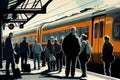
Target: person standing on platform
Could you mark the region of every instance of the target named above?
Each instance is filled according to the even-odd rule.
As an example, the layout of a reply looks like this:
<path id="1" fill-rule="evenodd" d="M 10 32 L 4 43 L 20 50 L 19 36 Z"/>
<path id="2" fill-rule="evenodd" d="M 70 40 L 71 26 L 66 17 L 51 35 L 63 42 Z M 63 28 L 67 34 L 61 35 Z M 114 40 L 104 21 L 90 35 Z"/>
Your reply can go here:
<path id="1" fill-rule="evenodd" d="M 62 64 L 61 51 L 61 47 L 57 39 L 53 40 L 55 41 L 53 47 L 54 45 L 54 52 L 56 56 L 56 61 L 57 67 L 57 71 L 61 72 Z"/>
<path id="2" fill-rule="evenodd" d="M 86 74 L 87 68 L 87 64 L 90 58 L 90 54 L 87 54 L 86 52 L 86 48 L 87 44 L 89 44 L 87 40 L 87 35 L 83 34 L 81 36 L 81 45 L 80 49 L 79 58 L 81 66 L 82 73 L 81 77 L 87 77 L 87 72 Z"/>
<path id="3" fill-rule="evenodd" d="M 49 39 L 47 45 L 46 49 L 46 53 L 45 53 L 47 58 L 48 62 L 48 70 L 51 71 L 55 71 L 55 62 L 51 62 L 49 61 L 49 57 L 47 57 L 48 56 L 52 54 L 54 55 L 53 48 L 53 46 L 50 40 Z"/>
<path id="4" fill-rule="evenodd" d="M 70 69 L 71 71 L 71 76 L 74 77 L 75 73 L 75 71 L 77 59 L 78 53 L 79 55 L 80 47 L 79 38 L 76 32 L 76 30 L 77 32 L 76 27 L 72 27 L 71 30 L 71 31 L 64 39 L 62 44 L 62 48 L 64 53 L 66 57 L 66 67 L 65 71 L 66 79 L 69 75 Z"/>
<path id="5" fill-rule="evenodd" d="M 29 57 L 30 53 L 29 46 L 27 42 L 26 41 L 26 37 L 24 37 L 22 42 L 20 44 L 20 49 L 21 61 L 21 68 L 23 72 L 23 65 L 26 65 L 27 63 L 27 58 Z"/>
<path id="6" fill-rule="evenodd" d="M 102 49 L 102 58 L 104 65 L 104 74 L 108 76 L 111 76 L 111 62 L 112 64 L 114 60 L 113 51 L 113 46 L 111 42 L 110 41 L 109 42 L 110 38 L 109 36 L 105 36 L 104 39 L 105 42 L 104 43 Z"/>
<path id="7" fill-rule="evenodd" d="M 17 42 L 15 45 L 14 51 L 15 49 L 16 54 L 15 55 L 15 60 L 16 64 L 19 64 L 20 52 L 20 47 Z"/>
<path id="8" fill-rule="evenodd" d="M 36 68 L 36 58 L 38 62 L 38 69 L 40 69 L 40 61 L 41 53 L 43 50 L 42 45 L 41 47 L 41 43 L 40 45 L 37 40 L 35 40 L 35 44 L 32 46 L 32 50 L 34 54 L 33 53 L 34 61 L 34 71 Z"/>
<path id="9" fill-rule="evenodd" d="M 63 55 L 62 44 L 64 37 L 60 37 L 60 43 L 59 41 L 60 45 L 60 51 L 59 58 L 58 62 L 59 60 L 58 64 L 59 62 L 58 68 L 59 66 L 59 72 L 63 71 L 62 70 L 63 60 Z"/>
<path id="10" fill-rule="evenodd" d="M 14 50 L 13 45 L 11 40 L 13 36 L 13 33 L 9 33 L 9 36 L 6 38 L 5 43 L 5 50 L 7 55 L 6 58 L 6 75 L 9 76 L 10 75 L 9 70 L 9 66 L 11 63 L 12 67 L 12 71 L 14 76 L 15 65 L 14 58 Z"/>

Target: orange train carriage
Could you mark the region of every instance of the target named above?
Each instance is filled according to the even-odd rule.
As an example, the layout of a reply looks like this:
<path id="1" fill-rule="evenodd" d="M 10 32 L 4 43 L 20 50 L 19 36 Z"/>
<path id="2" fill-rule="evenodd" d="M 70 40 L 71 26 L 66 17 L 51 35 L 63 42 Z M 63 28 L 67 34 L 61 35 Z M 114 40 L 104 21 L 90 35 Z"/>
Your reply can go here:
<path id="1" fill-rule="evenodd" d="M 87 34 L 88 35 L 88 39 L 90 43 L 91 44 L 93 49 L 91 58 L 91 62 L 97 63 L 100 64 L 102 63 L 101 58 L 101 53 L 103 41 L 103 37 L 106 35 L 108 35 L 110 36 L 110 40 L 114 46 L 114 54 L 116 57 L 116 61 L 120 61 L 120 6 L 116 5 L 111 7 L 96 9 L 92 9 L 82 13 L 80 13 L 73 15 L 67 17 L 67 16 L 64 17 L 60 19 L 47 23 L 43 25 L 35 26 L 37 27 L 32 27 L 31 29 L 27 29 L 17 32 L 14 33 L 13 43 L 19 43 L 23 40 L 21 39 L 26 36 L 28 41 L 31 46 L 36 38 L 42 45 L 44 45 L 46 44 L 48 39 L 52 36 L 57 37 L 58 39 L 58 41 L 61 36 L 64 36 L 69 33 L 70 28 L 74 26 L 77 27 L 77 32 L 79 36 L 83 33 Z M 5 39 L 4 37 L 3 39 Z"/>

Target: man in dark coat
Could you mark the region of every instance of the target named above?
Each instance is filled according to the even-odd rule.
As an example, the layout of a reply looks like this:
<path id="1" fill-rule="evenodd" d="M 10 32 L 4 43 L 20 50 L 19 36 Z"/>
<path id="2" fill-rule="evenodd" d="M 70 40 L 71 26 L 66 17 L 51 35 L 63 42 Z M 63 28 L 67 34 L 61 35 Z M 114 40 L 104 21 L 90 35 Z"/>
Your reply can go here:
<path id="1" fill-rule="evenodd" d="M 14 75 L 15 66 L 14 57 L 14 51 L 13 46 L 11 40 L 12 36 L 13 38 L 13 33 L 9 33 L 9 35 L 6 39 L 5 44 L 5 48 L 7 56 L 6 57 L 6 75 L 9 76 L 9 68 L 10 62 L 12 65 L 12 71 Z"/>
<path id="2" fill-rule="evenodd" d="M 27 58 L 28 58 L 30 54 L 29 53 L 29 46 L 27 42 L 26 41 L 26 37 L 24 37 L 24 38 L 20 45 L 20 49 L 21 61 L 21 68 L 23 72 L 23 64 L 25 64 L 26 66 L 27 62 Z"/>
<path id="3" fill-rule="evenodd" d="M 71 32 L 65 37 L 62 44 L 62 48 L 64 53 L 66 57 L 66 66 L 65 73 L 67 78 L 69 75 L 70 69 L 71 67 L 71 76 L 74 77 L 75 73 L 76 63 L 78 54 L 80 50 L 80 46 L 78 34 L 77 36 L 76 31 L 76 27 L 72 27 L 74 28 L 71 28 Z"/>
<path id="4" fill-rule="evenodd" d="M 113 46 L 111 42 L 108 40 L 110 39 L 109 36 L 105 36 L 104 39 L 105 41 L 102 48 L 102 59 L 104 63 L 104 74 L 108 76 L 111 76 L 111 64 L 114 60 L 114 57 L 112 53 L 113 53 Z"/>

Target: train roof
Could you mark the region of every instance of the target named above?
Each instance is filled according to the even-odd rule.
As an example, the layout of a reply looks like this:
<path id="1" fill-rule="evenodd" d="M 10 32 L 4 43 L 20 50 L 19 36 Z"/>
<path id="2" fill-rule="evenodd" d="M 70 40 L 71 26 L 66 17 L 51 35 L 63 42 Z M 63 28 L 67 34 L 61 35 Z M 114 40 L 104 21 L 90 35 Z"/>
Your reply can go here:
<path id="1" fill-rule="evenodd" d="M 88 20 L 92 19 L 94 16 L 103 15 L 103 14 L 107 14 L 115 12 L 119 12 L 118 11 L 120 12 L 120 5 L 119 4 L 117 5 L 106 6 L 104 7 L 95 9 L 91 9 L 86 11 L 82 13 L 77 13 L 76 15 L 66 16 L 63 17 L 54 21 L 48 23 L 43 26 L 43 30 L 47 30 L 55 28 L 62 26 L 68 25 L 83 21 L 87 19 Z"/>

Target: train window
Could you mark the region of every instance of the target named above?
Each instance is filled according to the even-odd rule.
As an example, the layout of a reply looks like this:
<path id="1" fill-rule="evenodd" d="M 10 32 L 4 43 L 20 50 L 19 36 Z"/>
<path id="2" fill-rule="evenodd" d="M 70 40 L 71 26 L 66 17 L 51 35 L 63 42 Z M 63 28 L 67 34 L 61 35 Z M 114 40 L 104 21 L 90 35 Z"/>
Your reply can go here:
<path id="1" fill-rule="evenodd" d="M 95 24 L 95 29 L 94 38 L 97 38 L 98 28 L 98 23 Z"/>
<path id="2" fill-rule="evenodd" d="M 30 42 L 34 42 L 34 41 L 36 37 L 34 36 L 29 36 L 31 37 L 27 37 L 27 41 Z"/>
<path id="3" fill-rule="evenodd" d="M 48 41 L 49 35 L 48 34 L 44 34 L 42 38 L 43 43 L 44 42 L 47 42 Z"/>
<path id="4" fill-rule="evenodd" d="M 115 23 L 113 27 L 113 39 L 118 40 L 120 41 L 120 23 Z"/>
<path id="5" fill-rule="evenodd" d="M 85 26 L 81 27 L 77 29 L 78 33 L 78 36 L 82 36 L 80 35 L 83 34 L 83 33 L 87 35 L 89 38 L 88 34 L 89 30 L 88 26 Z"/>
<path id="6" fill-rule="evenodd" d="M 101 39 L 103 36 L 103 21 L 101 21 L 100 24 L 100 35 L 99 35 Z"/>

